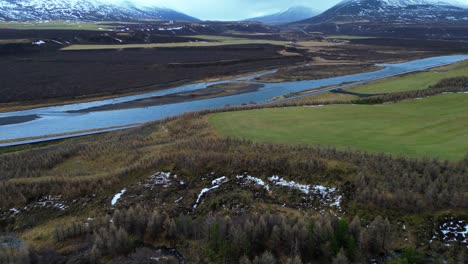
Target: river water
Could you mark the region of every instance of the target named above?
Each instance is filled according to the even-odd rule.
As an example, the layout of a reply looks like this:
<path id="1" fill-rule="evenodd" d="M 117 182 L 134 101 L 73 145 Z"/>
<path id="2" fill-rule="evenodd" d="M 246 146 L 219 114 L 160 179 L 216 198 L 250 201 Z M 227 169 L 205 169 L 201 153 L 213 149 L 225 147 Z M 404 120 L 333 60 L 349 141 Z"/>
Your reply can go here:
<path id="1" fill-rule="evenodd" d="M 82 113 L 68 113 L 68 112 L 106 105 L 132 101 L 140 99 L 202 89 L 215 84 L 249 81 L 260 75 L 254 75 L 225 81 L 185 85 L 174 88 L 142 94 L 92 102 L 40 108 L 23 111 L 0 113 L 0 118 L 34 116 L 39 117 L 33 120 L 15 124 L 0 125 L 0 141 L 32 137 L 40 137 L 54 134 L 69 133 L 86 130 L 101 129 L 112 127 L 124 126 L 128 127 L 134 124 L 158 120 L 187 112 L 253 103 L 264 103 L 271 99 L 279 96 L 332 85 L 338 85 L 344 83 L 360 83 L 388 77 L 468 60 L 468 55 L 455 55 L 451 56 L 442 56 L 396 64 L 381 64 L 386 68 L 371 72 L 317 80 L 276 83 L 261 83 L 263 87 L 256 91 L 247 93 L 201 100 L 141 108 Z M 271 72 L 261 74 L 267 74 Z"/>

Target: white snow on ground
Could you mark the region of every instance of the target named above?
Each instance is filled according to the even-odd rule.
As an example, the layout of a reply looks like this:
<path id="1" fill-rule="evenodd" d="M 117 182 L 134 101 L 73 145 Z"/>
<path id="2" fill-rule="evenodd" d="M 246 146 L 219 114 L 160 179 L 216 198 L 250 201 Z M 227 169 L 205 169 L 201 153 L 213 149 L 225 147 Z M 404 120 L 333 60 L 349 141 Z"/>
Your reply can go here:
<path id="1" fill-rule="evenodd" d="M 65 210 L 68 208 L 67 202 L 63 201 L 60 195 L 58 196 L 47 195 L 42 197 L 35 201 L 34 201 L 27 205 L 23 208 L 11 208 L 5 211 L 3 211 L 3 215 L 6 214 L 16 215 L 36 209 L 42 209 L 46 208 L 50 209 Z M 1 209 L 0 211 L 0 215 L 2 215 Z M 77 200 L 75 200 L 71 203 L 73 203 Z"/>
<path id="2" fill-rule="evenodd" d="M 31 43 L 34 45 L 42 45 L 46 44 L 44 41 L 40 40 L 39 41 L 33 42 Z"/>
<path id="3" fill-rule="evenodd" d="M 180 30 L 184 28 L 183 26 L 179 27 L 169 27 L 165 28 L 161 27 L 158 28 L 159 31 L 167 31 Z"/>
<path id="4" fill-rule="evenodd" d="M 142 185 L 147 188 L 151 188 L 151 190 L 156 186 L 161 186 L 165 188 L 169 187 L 171 184 L 171 179 L 170 181 L 171 175 L 171 173 L 169 172 L 158 172 L 154 174 Z M 176 174 L 175 176 L 174 174 L 174 178 L 177 178 Z"/>
<path id="5" fill-rule="evenodd" d="M 229 180 L 227 177 L 223 176 L 221 177 L 216 179 L 211 182 L 211 184 L 215 186 L 208 188 L 203 188 L 198 196 L 193 208 L 196 209 L 201 199 L 204 195 L 212 190 L 219 188 L 221 184 L 223 184 L 229 181 Z M 214 172 L 212 172 L 211 175 L 214 175 Z"/>
<path id="6" fill-rule="evenodd" d="M 337 195 L 337 189 L 320 185 L 316 185 L 314 186 L 297 183 L 294 181 L 287 181 L 282 178 L 278 176 L 274 175 L 267 179 L 272 183 L 277 186 L 285 187 L 298 190 L 306 194 L 316 196 L 320 199 L 322 205 L 326 206 L 335 207 L 339 209 L 342 197 L 341 195 Z"/>
<path id="7" fill-rule="evenodd" d="M 68 208 L 67 207 L 61 199 L 61 196 L 56 196 L 48 195 L 42 197 L 37 201 L 35 202 L 34 207 L 51 208 L 55 208 L 60 210 L 64 210 Z"/>
<path id="8" fill-rule="evenodd" d="M 15 208 L 12 208 L 8 210 L 14 214 L 16 214 L 20 213 L 20 210 L 19 210 Z"/>
<path id="9" fill-rule="evenodd" d="M 310 185 L 305 185 L 296 183 L 293 181 L 288 182 L 282 178 L 280 178 L 277 176 L 273 176 L 267 179 L 277 186 L 281 186 L 291 188 L 296 189 L 306 194 L 309 194 L 310 190 Z"/>
<path id="10" fill-rule="evenodd" d="M 111 205 L 114 206 L 125 192 L 126 192 L 126 189 L 122 189 L 121 192 L 117 193 L 113 198 L 111 202 Z"/>
<path id="11" fill-rule="evenodd" d="M 202 190 L 198 196 L 196 201 L 193 207 L 195 209 L 196 209 L 203 195 L 207 193 L 212 190 L 216 189 L 220 187 L 221 186 L 217 185 L 215 186 L 214 186 L 210 188 L 206 188 L 202 189 Z"/>
<path id="12" fill-rule="evenodd" d="M 322 206 L 334 207 L 341 209 L 340 207 L 342 196 L 337 194 L 337 189 L 320 185 L 313 185 L 315 186 L 297 183 L 293 181 L 288 181 L 275 175 L 267 179 L 274 184 L 272 185 L 298 190 L 314 199 L 318 199 Z M 270 192 L 270 186 L 266 182 L 259 178 L 244 173 L 244 175 L 237 175 L 236 178 L 239 183 L 243 186 L 250 184 L 259 185 L 267 191 Z M 229 180 L 226 176 L 222 176 L 211 181 L 212 187 L 202 189 L 197 198 L 193 208 L 196 209 L 200 203 L 203 196 L 207 193 L 218 188 L 223 184 L 228 182 Z M 213 176 L 215 173 L 211 173 L 209 176 Z M 201 179 L 206 180 L 206 177 Z"/>
<path id="13" fill-rule="evenodd" d="M 216 179 L 212 181 L 212 185 L 218 185 L 224 183 L 226 183 L 228 181 L 226 177 L 224 176 L 221 177 Z"/>
<path id="14" fill-rule="evenodd" d="M 460 242 L 464 244 L 468 244 L 468 222 L 467 222 L 463 220 L 454 220 L 453 218 L 449 219 L 448 219 L 438 227 L 442 235 L 442 238 L 443 242 Z"/>
<path id="15" fill-rule="evenodd" d="M 235 177 L 240 180 L 244 180 L 248 182 L 253 183 L 257 185 L 261 186 L 266 189 L 269 193 L 270 189 L 269 187 L 262 179 L 258 178 L 248 175 L 239 175 Z"/>
<path id="16" fill-rule="evenodd" d="M 341 202 L 342 196 L 339 196 L 335 198 L 334 202 L 331 203 L 330 206 L 338 208 L 341 208 Z"/>

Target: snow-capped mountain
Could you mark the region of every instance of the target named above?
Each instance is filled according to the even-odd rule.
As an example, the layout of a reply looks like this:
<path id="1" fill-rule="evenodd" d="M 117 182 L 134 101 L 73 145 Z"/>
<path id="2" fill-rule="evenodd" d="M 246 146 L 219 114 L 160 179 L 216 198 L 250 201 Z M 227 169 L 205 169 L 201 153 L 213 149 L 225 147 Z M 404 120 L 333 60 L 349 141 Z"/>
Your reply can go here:
<path id="1" fill-rule="evenodd" d="M 302 6 L 296 6 L 288 9 L 288 10 L 278 13 L 265 16 L 258 17 L 247 19 L 247 21 L 255 21 L 273 25 L 281 24 L 285 24 L 306 19 L 311 18 L 319 13 L 310 8 Z"/>
<path id="2" fill-rule="evenodd" d="M 405 23 L 432 22 L 468 21 L 468 10 L 464 7 L 457 5 L 452 2 L 424 0 L 344 0 L 320 15 L 309 20 L 306 22 L 341 22 L 339 21 L 350 22 L 354 21 L 363 22 Z"/>
<path id="3" fill-rule="evenodd" d="M 111 1 L 97 0 L 0 0 L 0 21 L 26 21 L 49 20 L 72 20 L 95 21 L 123 21 L 147 19 L 177 20 L 190 21 L 196 21 L 197 19 L 171 9 L 156 6 L 140 5 L 130 0 Z"/>

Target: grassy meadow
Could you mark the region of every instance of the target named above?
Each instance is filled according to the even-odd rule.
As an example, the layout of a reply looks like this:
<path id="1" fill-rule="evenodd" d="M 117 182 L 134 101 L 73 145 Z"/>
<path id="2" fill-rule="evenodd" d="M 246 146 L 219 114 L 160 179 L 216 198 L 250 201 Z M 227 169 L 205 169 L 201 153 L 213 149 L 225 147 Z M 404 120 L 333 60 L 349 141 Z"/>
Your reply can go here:
<path id="1" fill-rule="evenodd" d="M 425 89 L 443 79 L 460 76 L 468 75 L 468 61 L 462 62 L 432 69 L 426 71 L 393 77 L 356 86 L 348 90 L 355 92 L 368 94 L 381 93 L 388 93 L 408 91 Z"/>
<path id="2" fill-rule="evenodd" d="M 267 109 L 222 113 L 210 115 L 210 122 L 221 135 L 239 137 L 261 142 L 292 144 L 307 144 L 333 146 L 343 149 L 351 148 L 364 150 L 372 152 L 380 152 L 417 157 L 436 157 L 444 159 L 457 160 L 464 158 L 468 147 L 468 94 L 448 94 L 417 100 L 410 100 L 395 104 L 373 105 L 333 105 L 321 107 L 302 107 Z"/>

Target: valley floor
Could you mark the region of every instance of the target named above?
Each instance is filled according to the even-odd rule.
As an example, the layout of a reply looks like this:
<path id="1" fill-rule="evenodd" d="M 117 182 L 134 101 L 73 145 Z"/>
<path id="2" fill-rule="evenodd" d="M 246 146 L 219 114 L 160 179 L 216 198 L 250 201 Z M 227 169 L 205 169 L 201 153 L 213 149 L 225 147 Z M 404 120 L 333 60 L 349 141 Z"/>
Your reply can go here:
<path id="1" fill-rule="evenodd" d="M 412 91 L 378 94 L 352 101 L 343 101 L 339 105 L 313 106 L 314 97 L 301 99 L 307 105 L 292 107 L 299 101 L 270 106 L 266 109 L 237 111 L 213 114 L 193 113 L 124 131 L 41 144 L 0 149 L 0 220 L 4 251 L 0 248 L 0 260 L 49 257 L 48 263 L 59 263 L 66 260 L 105 263 L 136 263 L 149 258 L 164 258 L 168 261 L 180 261 L 181 257 L 188 263 L 246 263 L 255 259 L 276 260 L 280 263 L 328 263 L 339 258 L 361 264 L 376 258 L 392 261 L 404 261 L 418 257 L 420 263 L 430 263 L 439 260 L 463 260 L 468 242 L 465 231 L 468 220 L 465 190 L 468 180 L 465 143 L 467 112 L 466 76 L 440 80 L 430 88 Z M 343 94 L 320 95 L 322 104 L 330 104 Z M 446 158 L 452 161 L 415 158 L 421 156 Z M 255 140 L 235 139 L 239 136 Z M 391 156 L 380 152 L 396 154 Z"/>
<path id="2" fill-rule="evenodd" d="M 411 263 L 465 263 L 468 245 L 468 161 L 467 62 L 365 84 L 318 95 L 309 95 L 283 102 L 225 108 L 210 112 L 189 113 L 125 130 L 62 140 L 4 148 L 0 148 L 0 263 L 144 263 L 150 261 L 165 263 Z M 426 49 L 416 40 L 403 40 L 410 48 L 390 46 L 380 47 L 385 43 L 396 43 L 388 39 L 339 37 L 339 44 L 323 47 L 308 41 L 308 46 L 299 44 L 292 50 L 270 45 L 203 47 L 203 54 L 197 47 L 183 48 L 186 53 L 176 56 L 180 64 L 169 66 L 170 54 L 160 58 L 164 63 L 156 65 L 148 55 L 163 54 L 168 50 L 57 51 L 48 50 L 24 60 L 7 55 L 12 69 L 2 68 L 5 77 L 27 64 L 30 75 L 18 74 L 5 82 L 25 79 L 22 88 L 9 95 L 11 102 L 36 99 L 41 87 L 53 87 L 44 91 L 40 103 L 53 103 L 59 90 L 65 98 L 74 98 L 80 89 L 62 91 L 60 85 L 69 72 L 86 69 L 94 74 L 73 75 L 69 81 L 79 80 L 86 84 L 83 96 L 95 95 L 96 88 L 122 80 L 120 88 L 110 87 L 100 95 L 109 97 L 126 90 L 135 79 L 142 88 L 153 77 L 164 83 L 176 75 L 175 81 L 223 77 L 241 69 L 247 71 L 282 66 L 276 75 L 268 76 L 269 80 L 307 79 L 344 74 L 343 69 L 355 72 L 391 58 L 406 59 L 454 52 L 439 42 Z M 256 55 L 254 62 L 219 64 L 225 57 L 246 57 Z M 63 63 L 54 80 L 46 66 L 59 62 Z M 28 78 L 51 77 L 45 82 L 27 88 Z M 316 73 L 304 58 L 321 64 L 325 70 Z M 156 104 L 167 100 L 186 100 L 192 94 L 181 94 L 178 98 L 157 98 Z M 98 68 L 115 77 L 107 80 L 95 72 Z M 171 71 L 174 75 L 153 76 L 161 69 Z M 199 66 L 204 54 L 209 54 L 212 61 Z M 257 87 L 226 87 L 225 93 L 235 89 L 257 89 Z M 180 70 L 188 74 L 181 79 L 175 73 Z M 12 85 L 5 85 L 3 91 L 12 91 Z M 372 56 L 367 61 L 359 60 L 365 55 Z M 105 64 L 93 65 L 97 58 Z"/>

